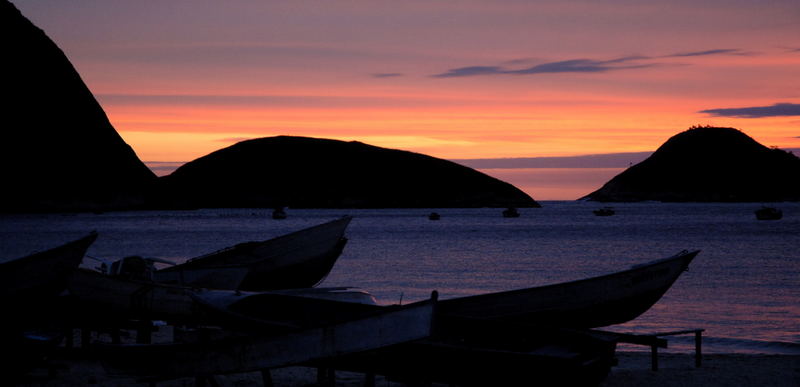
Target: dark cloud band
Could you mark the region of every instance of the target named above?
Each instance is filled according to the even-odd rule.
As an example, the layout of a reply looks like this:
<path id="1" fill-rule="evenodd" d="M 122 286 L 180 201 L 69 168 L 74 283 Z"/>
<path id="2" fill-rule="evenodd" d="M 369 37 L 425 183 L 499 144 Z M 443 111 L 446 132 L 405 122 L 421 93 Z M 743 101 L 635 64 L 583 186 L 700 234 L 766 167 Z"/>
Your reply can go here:
<path id="1" fill-rule="evenodd" d="M 776 117 L 781 116 L 800 116 L 800 104 L 788 103 L 778 103 L 769 106 L 734 108 L 724 108 L 703 110 L 699 112 L 715 116 L 729 117 L 748 118 Z"/>

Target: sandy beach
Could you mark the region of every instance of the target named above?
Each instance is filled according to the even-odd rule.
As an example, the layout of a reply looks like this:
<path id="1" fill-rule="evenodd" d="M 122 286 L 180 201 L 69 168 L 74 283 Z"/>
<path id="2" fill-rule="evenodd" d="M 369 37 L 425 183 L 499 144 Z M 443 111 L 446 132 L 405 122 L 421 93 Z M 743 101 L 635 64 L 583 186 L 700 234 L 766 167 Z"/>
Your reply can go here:
<path id="1" fill-rule="evenodd" d="M 688 387 L 693 386 L 800 386 L 800 356 L 778 355 L 714 354 L 703 356 L 702 368 L 694 368 L 694 355 L 665 353 L 659 354 L 659 371 L 650 371 L 650 354 L 642 352 L 621 352 L 617 354 L 619 365 L 613 368 L 601 387 L 632 386 L 647 386 L 651 387 L 670 386 Z M 27 386 L 99 385 L 104 386 L 141 386 L 148 385 L 128 378 L 119 378 L 106 375 L 99 364 L 89 361 L 56 362 L 56 379 L 49 379 L 45 370 L 34 372 L 30 378 L 18 385 Z M 273 385 L 292 387 L 317 385 L 317 369 L 302 367 L 289 367 L 272 371 Z M 242 374 L 216 376 L 216 382 L 221 386 L 263 386 L 260 372 Z M 365 376 L 356 373 L 336 372 L 336 386 L 352 387 L 363 386 Z M 187 379 L 159 382 L 156 386 L 195 386 L 194 379 Z M 378 376 L 376 380 L 376 386 L 404 386 Z"/>

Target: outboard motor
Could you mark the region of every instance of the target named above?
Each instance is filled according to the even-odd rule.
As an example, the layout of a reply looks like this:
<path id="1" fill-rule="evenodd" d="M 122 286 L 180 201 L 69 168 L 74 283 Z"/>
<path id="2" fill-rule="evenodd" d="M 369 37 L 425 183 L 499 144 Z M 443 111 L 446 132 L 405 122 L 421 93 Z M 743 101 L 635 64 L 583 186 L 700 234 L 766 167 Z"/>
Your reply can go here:
<path id="1" fill-rule="evenodd" d="M 110 272 L 109 273 L 111 276 L 134 280 L 138 280 L 151 281 L 152 279 L 154 269 L 152 261 L 139 256 L 128 256 L 112 263 Z"/>

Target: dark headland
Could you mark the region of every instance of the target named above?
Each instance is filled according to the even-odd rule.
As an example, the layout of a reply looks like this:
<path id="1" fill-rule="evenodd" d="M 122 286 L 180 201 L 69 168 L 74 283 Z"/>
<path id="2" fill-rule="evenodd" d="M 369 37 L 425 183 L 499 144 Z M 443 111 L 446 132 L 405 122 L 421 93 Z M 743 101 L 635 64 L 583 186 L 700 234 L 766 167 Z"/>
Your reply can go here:
<path id="1" fill-rule="evenodd" d="M 766 147 L 737 129 L 718 127 L 694 127 L 672 137 L 647 159 L 627 169 L 612 179 L 599 189 L 582 199 L 607 202 L 655 201 L 679 202 L 767 202 L 800 200 L 800 158 L 786 151 Z"/>
<path id="2" fill-rule="evenodd" d="M 278 136 L 244 141 L 212 153 L 184 165 L 171 174 L 160 179 L 160 196 L 165 207 L 270 207 L 283 206 L 313 208 L 420 208 L 443 207 L 539 207 L 538 203 L 516 187 L 464 166 L 448 161 L 412 152 L 377 147 L 362 143 L 303 137 Z"/>
<path id="3" fill-rule="evenodd" d="M 144 165 L 111 125 L 105 113 L 66 56 L 47 35 L 28 20 L 8 1 L 0 1 L 0 42 L 3 52 L 3 59 L 0 63 L 0 76 L 2 80 L 2 137 L 0 155 L 3 188 L 0 192 L 0 212 L 26 212 L 128 208 L 142 204 L 142 191 L 156 181 L 156 176 Z"/>
<path id="4" fill-rule="evenodd" d="M 539 204 L 517 188 L 464 166 L 427 156 L 355 143 L 317 139 L 282 137 L 246 141 L 190 162 L 170 176 L 159 179 L 148 169 L 114 129 L 103 110 L 66 56 L 47 35 L 28 20 L 8 1 L 0 0 L 0 36 L 4 52 L 0 67 L 5 97 L 1 110 L 3 119 L 0 158 L 3 188 L 0 192 L 0 212 L 102 211 L 123 209 L 221 207 L 270 207 L 282 205 L 309 207 L 535 207 Z"/>

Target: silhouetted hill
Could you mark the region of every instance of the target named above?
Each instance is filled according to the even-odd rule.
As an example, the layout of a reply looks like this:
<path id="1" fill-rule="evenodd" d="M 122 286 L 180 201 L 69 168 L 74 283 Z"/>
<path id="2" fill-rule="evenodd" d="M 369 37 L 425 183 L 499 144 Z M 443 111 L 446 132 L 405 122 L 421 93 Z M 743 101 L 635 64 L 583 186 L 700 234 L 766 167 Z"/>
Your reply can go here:
<path id="1" fill-rule="evenodd" d="M 0 192 L 0 212 L 29 211 L 93 210 L 130 207 L 141 203 L 141 192 L 144 186 L 155 181 L 156 177 L 139 159 L 113 128 L 104 112 L 65 55 L 43 32 L 29 21 L 8 1 L 0 0 L 0 48 L 3 58 L 0 63 L 3 99 L 0 119 L 3 139 L 0 146 L 0 164 L 3 188 Z"/>
<path id="2" fill-rule="evenodd" d="M 673 136 L 646 160 L 629 168 L 609 181 L 600 189 L 588 195 L 583 199 L 618 202 L 652 200 L 658 201 L 743 202 L 800 201 L 800 158 L 782 150 L 767 148 L 737 129 L 713 127 L 696 127 Z"/>
<path id="3" fill-rule="evenodd" d="M 381 148 L 361 143 L 302 137 L 279 136 L 244 141 L 205 156 L 186 164 L 161 180 L 164 207 L 269 207 L 282 206 L 314 208 L 507 207 L 539 207 L 538 203 L 521 191 L 511 185 L 459 164 L 412 152 Z"/>

